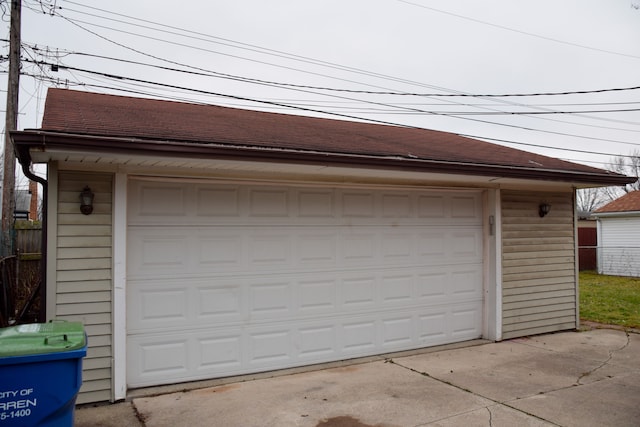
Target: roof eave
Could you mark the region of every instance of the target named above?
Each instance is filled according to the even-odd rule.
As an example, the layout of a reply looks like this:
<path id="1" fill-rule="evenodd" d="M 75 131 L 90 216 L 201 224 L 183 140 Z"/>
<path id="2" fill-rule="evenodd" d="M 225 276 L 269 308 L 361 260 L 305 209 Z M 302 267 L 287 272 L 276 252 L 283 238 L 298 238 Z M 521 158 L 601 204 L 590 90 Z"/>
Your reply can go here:
<path id="1" fill-rule="evenodd" d="M 135 138 L 121 138 L 31 130 L 11 132 L 20 162 L 32 163 L 30 151 L 35 150 L 45 152 L 49 149 L 83 151 L 94 153 L 110 153 L 138 155 L 154 155 L 187 158 L 211 158 L 233 160 L 283 161 L 316 164 L 320 162 L 331 164 L 347 164 L 352 167 L 375 167 L 385 169 L 396 169 L 466 175 L 493 176 L 511 178 L 595 184 L 600 185 L 622 185 L 636 181 L 625 175 L 589 173 L 572 171 L 521 167 L 492 164 L 453 162 L 396 156 L 379 156 L 350 153 L 341 153 L 297 150 L 291 149 L 233 145 L 218 143 L 202 143 L 150 140 Z"/>
<path id="2" fill-rule="evenodd" d="M 596 212 L 592 213 L 592 216 L 597 218 L 606 217 L 636 217 L 640 216 L 640 211 L 636 210 L 634 211 L 626 211 L 604 212 Z"/>

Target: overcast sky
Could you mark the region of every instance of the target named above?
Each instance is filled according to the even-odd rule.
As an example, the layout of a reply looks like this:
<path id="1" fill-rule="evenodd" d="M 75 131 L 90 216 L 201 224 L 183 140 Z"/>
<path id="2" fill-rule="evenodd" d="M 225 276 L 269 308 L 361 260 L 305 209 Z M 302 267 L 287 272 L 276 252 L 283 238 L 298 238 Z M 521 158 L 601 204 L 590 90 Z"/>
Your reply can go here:
<path id="1" fill-rule="evenodd" d="M 493 140 L 508 146 L 605 168 L 612 156 L 627 155 L 640 148 L 640 89 L 628 89 L 640 86 L 640 0 L 539 0 L 535 1 L 479 0 L 200 0 L 169 2 L 160 0 L 46 1 L 23 0 L 22 27 L 23 57 L 20 98 L 19 129 L 40 127 L 47 87 L 60 87 L 132 96 L 147 96 L 269 111 L 356 120 L 365 119 L 439 130 Z M 563 93 L 601 90 L 605 92 L 519 97 L 447 96 Z M 4 0 L 4 38 L 8 39 L 8 0 Z M 2 79 L 3 99 L 7 72 Z M 8 44 L 5 40 L 3 55 L 8 53 Z"/>

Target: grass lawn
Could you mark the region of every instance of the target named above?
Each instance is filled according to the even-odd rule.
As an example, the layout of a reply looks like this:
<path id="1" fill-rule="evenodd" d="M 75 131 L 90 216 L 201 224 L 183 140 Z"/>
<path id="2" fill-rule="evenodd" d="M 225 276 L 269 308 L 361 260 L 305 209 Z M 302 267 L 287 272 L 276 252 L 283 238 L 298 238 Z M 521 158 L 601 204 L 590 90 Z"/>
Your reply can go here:
<path id="1" fill-rule="evenodd" d="M 640 278 L 634 278 L 600 275 L 592 271 L 580 272 L 580 319 L 607 324 L 613 324 L 627 327 L 640 328 Z"/>

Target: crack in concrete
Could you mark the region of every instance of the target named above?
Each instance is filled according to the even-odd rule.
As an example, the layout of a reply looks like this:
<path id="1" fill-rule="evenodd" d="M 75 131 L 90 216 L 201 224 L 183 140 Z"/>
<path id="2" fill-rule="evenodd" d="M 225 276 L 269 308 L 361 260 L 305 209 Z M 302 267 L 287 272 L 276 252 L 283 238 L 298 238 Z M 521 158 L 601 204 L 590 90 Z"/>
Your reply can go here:
<path id="1" fill-rule="evenodd" d="M 131 401 L 131 406 L 134 412 L 135 417 L 137 418 L 140 423 L 141 426 L 146 426 L 146 423 L 147 417 L 140 412 L 134 402 L 135 401 Z"/>
<path id="2" fill-rule="evenodd" d="M 510 405 L 506 402 L 502 402 L 482 395 L 448 381 L 435 377 L 426 372 L 422 372 L 399 363 L 391 359 L 385 359 L 384 363 L 389 363 L 412 372 L 450 386 L 473 395 L 493 402 L 493 405 L 483 406 L 490 413 L 489 426 L 492 427 L 493 415 L 489 408 L 493 406 L 502 405 L 518 412 L 559 427 L 560 425 L 539 416 L 532 414 Z M 415 427 L 427 426 L 433 423 L 453 418 L 455 417 L 473 412 L 482 408 L 478 408 L 451 415 L 451 416 L 436 420 L 432 420 L 426 423 L 416 425 Z"/>
<path id="3" fill-rule="evenodd" d="M 411 427 L 423 427 L 427 426 L 446 420 L 457 417 L 463 415 L 472 413 L 478 410 L 483 409 L 481 408 L 476 408 L 478 409 L 473 409 L 466 411 L 461 412 L 450 416 L 437 419 L 431 420 L 425 423 L 421 423 L 413 426 Z M 493 406 L 497 406 L 495 405 L 489 405 L 491 406 L 483 407 L 488 410 L 490 415 L 490 422 L 492 422 L 492 414 L 490 410 L 489 411 L 489 407 Z"/>
<path id="4" fill-rule="evenodd" d="M 553 392 L 571 388 L 577 385 L 585 385 L 582 381 L 582 379 L 592 374 L 607 365 L 613 357 L 615 353 L 623 350 L 630 345 L 630 333 L 637 333 L 636 330 L 611 328 L 623 332 L 624 332 L 626 337 L 626 343 L 619 348 L 608 350 L 608 358 L 596 367 L 580 375 L 574 384 L 556 389 L 547 391 L 545 393 Z M 523 341 L 519 339 L 514 339 L 513 342 L 541 350 L 556 353 L 558 353 L 558 351 Z M 611 378 L 609 377 L 594 381 L 596 382 Z"/>
<path id="5" fill-rule="evenodd" d="M 577 385 L 584 385 L 581 380 L 584 378 L 591 375 L 600 369 L 604 367 L 609 364 L 615 353 L 623 350 L 630 345 L 630 336 L 629 332 L 625 330 L 626 342 L 624 345 L 616 349 L 608 350 L 608 355 L 607 359 L 598 366 L 594 368 L 589 371 L 582 373 L 578 378 L 576 382 Z"/>

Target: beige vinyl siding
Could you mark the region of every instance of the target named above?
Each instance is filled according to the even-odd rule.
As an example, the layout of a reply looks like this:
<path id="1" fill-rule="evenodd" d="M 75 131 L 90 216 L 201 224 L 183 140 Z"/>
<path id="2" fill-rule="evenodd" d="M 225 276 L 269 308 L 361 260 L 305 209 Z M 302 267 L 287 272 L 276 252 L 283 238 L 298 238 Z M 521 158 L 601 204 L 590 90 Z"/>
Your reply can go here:
<path id="1" fill-rule="evenodd" d="M 83 362 L 83 383 L 76 403 L 84 403 L 110 400 L 112 395 L 111 390 L 112 326 L 111 322 L 112 288 L 112 175 L 61 171 L 58 176 L 56 271 L 56 318 L 83 322 L 88 336 L 88 346 L 87 355 Z M 79 209 L 79 194 L 87 184 L 95 194 L 93 214 L 83 215 Z"/>
<path id="2" fill-rule="evenodd" d="M 502 197 L 503 309 L 503 338 L 507 339 L 516 337 L 562 330 L 572 329 L 576 328 L 576 292 L 573 193 L 558 193 L 502 191 Z M 539 218 L 538 207 L 543 202 L 550 203 L 551 212 L 544 218 Z"/>

